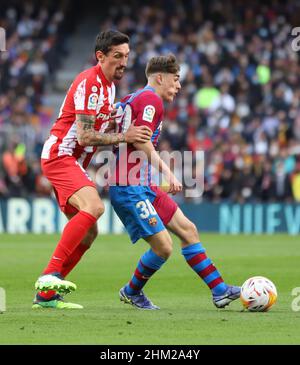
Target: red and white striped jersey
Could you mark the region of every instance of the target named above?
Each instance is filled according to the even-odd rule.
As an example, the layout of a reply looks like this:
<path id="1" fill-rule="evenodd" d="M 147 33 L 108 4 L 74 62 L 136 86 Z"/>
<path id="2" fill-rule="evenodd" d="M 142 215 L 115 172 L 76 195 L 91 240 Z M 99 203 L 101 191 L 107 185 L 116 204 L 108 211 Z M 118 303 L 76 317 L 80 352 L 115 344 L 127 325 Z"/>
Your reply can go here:
<path id="1" fill-rule="evenodd" d="M 68 91 L 62 105 L 57 119 L 51 129 L 50 134 L 44 145 L 41 157 L 43 159 L 53 159 L 63 155 L 73 156 L 83 168 L 87 167 L 97 147 L 89 146 L 84 147 L 79 145 L 77 138 L 76 127 L 76 114 L 83 114 L 96 116 L 95 129 L 103 133 L 107 127 L 109 123 L 110 114 L 112 110 L 115 97 L 115 87 L 114 83 L 108 81 L 105 77 L 99 64 L 82 72 L 77 76 Z"/>

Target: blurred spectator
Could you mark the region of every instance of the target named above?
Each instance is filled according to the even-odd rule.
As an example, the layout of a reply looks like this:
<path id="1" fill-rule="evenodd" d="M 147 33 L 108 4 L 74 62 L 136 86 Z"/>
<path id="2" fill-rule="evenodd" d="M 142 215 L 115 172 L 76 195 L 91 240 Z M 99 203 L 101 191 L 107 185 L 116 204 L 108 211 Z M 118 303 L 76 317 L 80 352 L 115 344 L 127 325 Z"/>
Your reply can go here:
<path id="1" fill-rule="evenodd" d="M 298 162 L 295 170 L 291 177 L 293 198 L 296 202 L 300 202 L 300 162 Z"/>
<path id="2" fill-rule="evenodd" d="M 275 187 L 275 195 L 274 193 L 275 200 L 282 201 L 287 201 L 291 200 L 292 196 L 292 194 L 290 180 L 289 176 L 286 169 L 285 168 L 284 163 L 285 162 L 281 161 L 276 165 L 275 170 L 275 179 L 274 183 Z"/>
<path id="3" fill-rule="evenodd" d="M 24 154 L 24 150 L 25 146 L 22 144 L 18 144 L 11 142 L 8 146 L 2 157 L 2 162 L 5 175 L 6 184 L 9 190 L 9 194 L 13 196 L 17 196 L 21 195 L 21 191 L 23 187 L 22 179 L 27 173 L 27 165 Z"/>
<path id="4" fill-rule="evenodd" d="M 53 110 L 44 104 L 46 84 L 54 81 L 54 73 L 59 66 L 62 57 L 66 55 L 66 50 L 64 46 L 67 35 L 72 27 L 68 27 L 68 19 L 64 16 L 73 13 L 73 20 L 77 19 L 75 10 L 71 8 L 69 0 L 64 0 L 54 3 L 47 1 L 40 2 L 35 0 L 21 2 L 1 0 L 0 26 L 6 30 L 6 52 L 0 52 L 0 165 L 1 169 L 0 178 L 0 196 L 27 196 L 31 194 L 41 194 L 48 195 L 51 191 L 40 175 L 40 152 L 50 125 L 53 121 Z"/>
<path id="5" fill-rule="evenodd" d="M 272 165 L 268 160 L 263 166 L 263 170 L 261 174 L 257 180 L 257 195 L 260 200 L 264 202 L 266 202 L 270 201 L 275 194 L 274 193 L 274 175 L 272 172 Z"/>

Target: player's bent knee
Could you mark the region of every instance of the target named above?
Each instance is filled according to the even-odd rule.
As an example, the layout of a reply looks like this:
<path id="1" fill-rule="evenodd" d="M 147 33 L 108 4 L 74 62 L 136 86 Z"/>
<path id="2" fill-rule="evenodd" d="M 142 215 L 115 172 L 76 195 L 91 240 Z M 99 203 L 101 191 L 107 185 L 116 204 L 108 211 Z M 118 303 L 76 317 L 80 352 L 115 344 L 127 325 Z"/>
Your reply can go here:
<path id="1" fill-rule="evenodd" d="M 93 208 L 95 211 L 96 216 L 99 218 L 101 217 L 102 214 L 103 216 L 105 209 L 104 204 L 101 203 L 103 202 L 95 204 L 95 206 Z"/>
<path id="2" fill-rule="evenodd" d="M 104 214 L 105 210 L 104 203 L 103 205 L 100 201 L 99 203 L 91 203 L 89 204 L 85 207 L 83 209 L 92 215 L 97 219 L 98 219 Z"/>
<path id="3" fill-rule="evenodd" d="M 159 251 L 159 256 L 163 257 L 164 259 L 168 259 L 171 255 L 173 251 L 173 249 L 172 245 L 167 245 L 162 247 L 161 247 Z"/>
<path id="4" fill-rule="evenodd" d="M 104 214 L 105 210 L 105 208 L 103 204 L 99 204 L 93 209 L 95 209 L 95 213 L 97 218 L 99 218 Z"/>
<path id="5" fill-rule="evenodd" d="M 193 234 L 198 235 L 198 230 L 195 224 L 193 223 L 191 223 L 191 232 L 192 230 Z"/>
<path id="6" fill-rule="evenodd" d="M 194 243 L 198 241 L 199 239 L 199 235 L 198 230 L 195 224 L 192 222 L 188 220 L 186 220 L 182 226 L 181 225 L 177 231 L 177 234 L 179 238 L 186 244 L 188 244 L 192 242 Z"/>
<path id="7" fill-rule="evenodd" d="M 165 248 L 164 253 L 166 258 L 169 258 L 171 255 L 173 251 L 173 247 L 171 246 L 167 246 L 169 247 Z"/>
<path id="8" fill-rule="evenodd" d="M 190 235 L 198 235 L 198 230 L 196 226 L 193 222 L 189 221 L 187 221 L 185 227 L 185 231 Z"/>

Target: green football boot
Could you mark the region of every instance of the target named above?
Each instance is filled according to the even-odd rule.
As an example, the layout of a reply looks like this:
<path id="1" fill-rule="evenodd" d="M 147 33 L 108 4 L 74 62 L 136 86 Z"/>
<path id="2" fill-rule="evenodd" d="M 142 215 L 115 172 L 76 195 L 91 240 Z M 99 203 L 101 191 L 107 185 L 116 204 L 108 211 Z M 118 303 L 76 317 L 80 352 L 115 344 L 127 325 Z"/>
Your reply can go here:
<path id="1" fill-rule="evenodd" d="M 72 282 L 65 280 L 58 274 L 47 274 L 40 277 L 39 277 L 35 284 L 35 289 L 41 291 L 45 291 L 54 290 L 58 292 L 60 294 L 66 294 L 76 290 L 77 286 Z"/>
<path id="2" fill-rule="evenodd" d="M 45 309 L 49 308 L 54 309 L 83 309 L 83 306 L 80 305 L 75 303 L 65 302 L 63 297 L 62 296 L 57 294 L 53 296 L 50 300 L 43 300 L 41 297 L 40 299 L 38 294 L 37 294 L 33 302 L 32 309 Z"/>

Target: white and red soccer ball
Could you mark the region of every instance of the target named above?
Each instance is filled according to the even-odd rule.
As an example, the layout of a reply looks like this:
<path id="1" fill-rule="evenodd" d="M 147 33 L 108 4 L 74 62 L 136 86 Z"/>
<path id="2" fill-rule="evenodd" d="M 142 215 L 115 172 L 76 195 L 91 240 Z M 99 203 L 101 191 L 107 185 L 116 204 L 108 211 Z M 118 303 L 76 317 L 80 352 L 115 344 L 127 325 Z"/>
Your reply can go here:
<path id="1" fill-rule="evenodd" d="M 242 303 L 245 309 L 254 312 L 268 311 L 275 303 L 277 299 L 277 289 L 272 281 L 265 277 L 260 276 L 256 276 L 250 278 L 245 281 L 241 288 L 241 292 L 240 297 Z"/>

